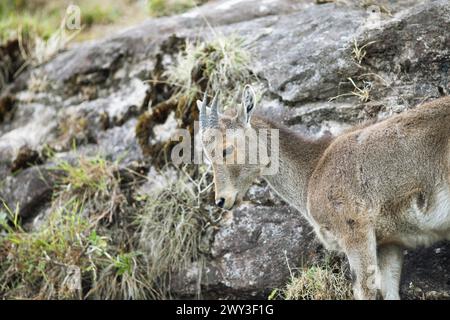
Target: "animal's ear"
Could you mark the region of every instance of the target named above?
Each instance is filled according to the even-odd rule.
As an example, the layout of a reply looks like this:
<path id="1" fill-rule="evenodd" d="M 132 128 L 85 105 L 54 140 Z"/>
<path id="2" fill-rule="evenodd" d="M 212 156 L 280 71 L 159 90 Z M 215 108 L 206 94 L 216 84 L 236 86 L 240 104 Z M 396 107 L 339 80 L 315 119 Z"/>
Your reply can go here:
<path id="1" fill-rule="evenodd" d="M 250 122 L 250 119 L 254 109 L 255 109 L 256 100 L 256 96 L 254 91 L 252 87 L 250 85 L 246 85 L 243 92 L 242 99 L 242 103 L 240 107 L 239 106 L 238 115 L 239 119 L 245 124 Z"/>

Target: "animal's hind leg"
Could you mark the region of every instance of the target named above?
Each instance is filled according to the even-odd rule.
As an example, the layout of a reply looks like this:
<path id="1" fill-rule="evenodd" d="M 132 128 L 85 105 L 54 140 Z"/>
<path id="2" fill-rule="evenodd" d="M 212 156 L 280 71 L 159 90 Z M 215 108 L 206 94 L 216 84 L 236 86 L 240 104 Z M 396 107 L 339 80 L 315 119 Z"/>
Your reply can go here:
<path id="1" fill-rule="evenodd" d="M 401 275 L 401 271 L 403 260 L 403 249 L 396 245 L 385 245 L 378 248 L 378 258 L 381 277 L 381 292 L 384 299 L 389 300 L 400 300 L 399 291 L 399 286 Z"/>
<path id="2" fill-rule="evenodd" d="M 353 231 L 346 235 L 344 246 L 345 252 L 348 258 L 351 270 L 353 283 L 353 290 L 355 299 L 362 300 L 372 300 L 376 299 L 377 291 L 379 288 L 379 274 L 377 260 L 377 255 L 375 234 L 372 229 L 362 228 L 357 231 Z"/>

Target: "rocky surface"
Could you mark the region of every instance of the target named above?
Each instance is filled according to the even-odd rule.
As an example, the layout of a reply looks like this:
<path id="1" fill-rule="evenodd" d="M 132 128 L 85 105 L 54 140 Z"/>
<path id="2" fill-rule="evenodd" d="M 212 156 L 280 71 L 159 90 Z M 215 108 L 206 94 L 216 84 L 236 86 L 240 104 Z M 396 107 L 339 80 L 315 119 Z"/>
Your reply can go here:
<path id="1" fill-rule="evenodd" d="M 198 289 L 198 277 L 202 277 L 201 291 L 211 298 L 254 298 L 266 299 L 273 288 L 277 288 L 286 281 L 289 269 L 317 261 L 322 255 L 322 247 L 313 234 L 312 230 L 301 215 L 296 210 L 281 202 L 264 186 L 254 186 L 250 191 L 251 202 L 242 205 L 237 209 L 223 217 L 219 229 L 215 235 L 211 250 L 211 259 L 206 262 L 204 270 L 200 270 L 197 264 L 181 277 L 177 276 L 172 284 L 173 290 L 181 297 L 193 296 Z"/>
<path id="2" fill-rule="evenodd" d="M 314 1 L 232 0 L 228 1 L 213 1 L 182 15 L 151 20 L 106 39 L 75 45 L 44 65 L 24 72 L 3 90 L 0 103 L 0 196 L 12 207 L 19 203 L 23 218 L 31 219 L 45 213 L 45 206 L 51 195 L 52 188 L 51 179 L 45 175 L 45 150 L 51 147 L 59 158 L 70 158 L 82 154 L 100 154 L 111 160 L 122 159 L 121 166 L 129 166 L 146 160 L 135 136 L 137 116 L 163 99 L 167 88 L 150 84 L 147 80 L 159 77 L 166 66 L 172 63 L 184 39 L 215 37 L 205 20 L 220 34 L 237 34 L 245 39 L 253 56 L 252 70 L 262 82 L 264 95 L 261 104 L 261 111 L 298 130 L 317 136 L 328 130 L 335 134 L 348 126 L 369 119 L 381 119 L 447 93 L 450 88 L 449 66 L 450 60 L 450 34 L 442 31 L 448 29 L 450 6 L 447 1 L 378 1 L 379 5 L 364 5 L 356 1 L 338 1 L 319 5 Z M 283 286 L 289 276 L 288 263 L 292 267 L 310 263 L 320 255 L 321 250 L 309 227 L 299 215 L 270 193 L 263 184 L 252 188 L 249 203 L 224 218 L 213 240 L 210 257 L 202 274 L 201 288 L 203 297 L 266 297 L 272 288 Z M 450 289 L 449 244 L 443 243 L 431 248 L 407 253 L 402 292 L 404 297 L 446 298 Z M 194 265 L 184 274 L 174 277 L 173 288 L 175 296 L 195 297 L 200 267 Z M 354 95 L 362 90 L 369 94 L 367 99 Z M 71 150 L 73 140 L 79 146 L 76 152 Z M 356 56 L 355 49 L 363 50 Z"/>

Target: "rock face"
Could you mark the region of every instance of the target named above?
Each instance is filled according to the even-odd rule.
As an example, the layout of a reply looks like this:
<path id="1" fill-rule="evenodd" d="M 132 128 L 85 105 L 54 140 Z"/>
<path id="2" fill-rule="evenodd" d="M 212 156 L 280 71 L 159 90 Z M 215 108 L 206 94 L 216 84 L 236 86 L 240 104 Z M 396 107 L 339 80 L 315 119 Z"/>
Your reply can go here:
<path id="1" fill-rule="evenodd" d="M 40 179 L 40 168 L 45 166 L 45 158 L 38 162 L 31 155 L 43 154 L 46 147 L 51 146 L 60 158 L 68 158 L 83 154 L 93 155 L 99 153 L 111 160 L 121 159 L 122 167 L 145 160 L 134 133 L 138 116 L 165 94 L 163 89 L 149 84 L 146 80 L 157 77 L 173 59 L 184 39 L 214 37 L 204 21 L 208 20 L 219 34 L 237 34 L 245 39 L 253 56 L 252 70 L 263 83 L 264 94 L 260 111 L 300 131 L 319 136 L 325 131 L 336 133 L 351 125 L 367 119 L 381 119 L 447 93 L 450 89 L 450 33 L 446 32 L 450 16 L 449 1 L 387 1 L 381 6 L 362 6 L 351 0 L 317 5 L 314 1 L 214 1 L 179 16 L 154 19 L 105 40 L 76 45 L 42 66 L 25 72 L 3 90 L 2 101 L 10 101 L 7 96 L 14 96 L 14 105 L 8 106 L 8 116 L 0 113 L 0 195 L 11 207 L 20 202 L 22 216 L 30 219 L 43 213 L 52 189 L 51 184 Z M 211 244 L 211 254 L 202 275 L 201 289 L 203 297 L 252 297 L 265 298 L 272 288 L 284 286 L 289 277 L 288 266 L 295 267 L 315 261 L 321 253 L 320 247 L 309 227 L 298 213 L 283 203 L 264 186 L 253 186 L 249 204 L 238 209 L 224 219 Z M 443 243 L 431 248 L 408 252 L 401 292 L 406 299 L 432 291 L 450 293 L 449 244 Z M 176 296 L 194 297 L 198 286 L 199 267 L 194 265 L 184 274 L 173 277 L 173 291 Z M 14 163 L 22 163 L 18 174 L 13 174 Z M 76 152 L 70 150 L 74 140 L 79 147 Z M 429 277 L 436 270 L 440 270 L 438 275 Z M 420 286 L 423 293 L 413 289 Z"/>
<path id="2" fill-rule="evenodd" d="M 266 299 L 273 288 L 277 288 L 286 282 L 290 267 L 305 265 L 317 260 L 321 254 L 321 245 L 314 237 L 311 229 L 303 218 L 293 209 L 286 205 L 266 206 L 250 204 L 235 210 L 228 216 L 224 218 L 218 231 L 215 235 L 211 251 L 211 259 L 206 263 L 203 274 L 199 274 L 198 265 L 194 265 L 188 272 L 181 277 L 177 276 L 172 284 L 172 290 L 182 297 L 193 297 L 198 289 L 198 277 L 203 279 L 200 290 L 203 294 L 210 298 L 251 298 Z"/>

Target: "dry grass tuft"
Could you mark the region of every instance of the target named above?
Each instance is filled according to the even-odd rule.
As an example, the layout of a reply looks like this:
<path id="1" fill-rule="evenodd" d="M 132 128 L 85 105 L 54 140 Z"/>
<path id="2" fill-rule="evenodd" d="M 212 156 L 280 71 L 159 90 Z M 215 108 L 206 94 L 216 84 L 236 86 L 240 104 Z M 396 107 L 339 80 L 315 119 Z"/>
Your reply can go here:
<path id="1" fill-rule="evenodd" d="M 359 45 L 356 39 L 354 39 L 353 44 L 352 54 L 354 59 L 360 66 L 367 53 L 365 49 L 368 46 L 374 43 L 376 43 L 376 41 L 371 41 L 361 46 Z"/>
<path id="2" fill-rule="evenodd" d="M 372 82 L 363 80 L 362 82 L 362 86 L 361 87 L 357 86 L 352 78 L 348 78 L 349 82 L 353 85 L 353 90 L 347 93 L 341 94 L 336 96 L 329 99 L 330 102 L 339 98 L 347 96 L 353 96 L 358 97 L 359 101 L 363 103 L 368 102 L 371 98 L 370 94 L 372 89 Z"/>
<path id="3" fill-rule="evenodd" d="M 351 282 L 347 278 L 345 269 L 340 262 L 330 257 L 326 257 L 322 263 L 305 268 L 299 269 L 295 274 L 291 272 L 291 278 L 288 284 L 283 288 L 279 290 L 274 290 L 269 298 L 272 299 L 277 297 L 288 300 L 348 300 L 353 299 L 353 295 L 351 286 Z"/>
<path id="4" fill-rule="evenodd" d="M 224 36 L 218 35 L 213 40 L 208 42 L 186 43 L 186 49 L 177 56 L 176 62 L 167 69 L 164 74 L 170 84 L 178 88 L 178 93 L 183 96 L 191 97 L 202 91 L 201 89 L 210 90 L 214 92 L 221 90 L 223 96 L 228 96 L 238 90 L 245 84 L 257 80 L 250 72 L 250 66 L 251 56 L 242 38 L 233 35 L 229 36 Z"/>
<path id="5" fill-rule="evenodd" d="M 141 214 L 138 219 L 139 228 L 139 241 L 141 250 L 145 255 L 148 265 L 147 275 L 150 281 L 158 283 L 162 296 L 166 297 L 168 293 L 166 286 L 169 274 L 185 271 L 195 261 L 202 267 L 204 255 L 208 253 L 210 237 L 213 229 L 212 227 L 218 219 L 218 213 L 204 206 L 202 199 L 208 194 L 211 184 L 207 178 L 210 172 L 204 171 L 201 178 L 195 181 L 181 171 L 179 178 L 175 180 L 168 178 L 169 184 L 163 188 L 159 188 L 152 193 L 145 195 L 145 205 Z"/>

